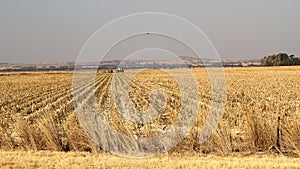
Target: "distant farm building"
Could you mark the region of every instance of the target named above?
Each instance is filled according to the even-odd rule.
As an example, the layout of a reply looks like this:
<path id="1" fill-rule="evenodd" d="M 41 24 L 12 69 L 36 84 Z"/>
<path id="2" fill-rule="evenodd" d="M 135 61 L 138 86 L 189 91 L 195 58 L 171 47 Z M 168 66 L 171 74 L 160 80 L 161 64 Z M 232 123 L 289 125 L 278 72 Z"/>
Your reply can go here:
<path id="1" fill-rule="evenodd" d="M 118 67 L 117 70 L 117 72 L 124 72 L 124 69 L 122 67 Z"/>

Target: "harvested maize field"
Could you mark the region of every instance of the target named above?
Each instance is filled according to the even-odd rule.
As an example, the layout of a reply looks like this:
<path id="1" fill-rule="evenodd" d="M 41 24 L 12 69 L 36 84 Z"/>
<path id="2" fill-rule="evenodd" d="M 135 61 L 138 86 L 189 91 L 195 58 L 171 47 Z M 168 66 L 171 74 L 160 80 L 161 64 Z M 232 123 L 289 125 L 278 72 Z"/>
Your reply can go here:
<path id="1" fill-rule="evenodd" d="M 163 70 L 155 69 L 151 70 L 140 70 L 132 77 L 130 73 L 138 70 L 125 70 L 125 73 L 110 73 L 100 70 L 92 81 L 82 81 L 74 86 L 73 80 L 73 72 L 12 72 L 0 73 L 0 148 L 3 155 L 7 154 L 12 155 L 25 151 L 37 152 L 41 151 L 52 152 L 62 151 L 67 152 L 82 152 L 101 153 L 105 154 L 109 152 L 96 144 L 85 131 L 78 118 L 79 109 L 74 109 L 74 103 L 89 103 L 95 94 L 97 105 L 107 124 L 116 131 L 131 138 L 147 138 L 161 135 L 169 126 L 174 125 L 182 106 L 182 95 L 180 95 L 180 88 L 175 79 Z M 224 68 L 226 80 L 226 100 L 221 118 L 214 133 L 203 143 L 199 142 L 200 135 L 207 116 L 211 108 L 211 100 L 212 96 L 210 79 L 206 69 L 189 69 L 194 76 L 197 87 L 197 94 L 199 98 L 197 115 L 192 128 L 182 140 L 182 141 L 168 151 L 169 154 L 196 154 L 193 160 L 198 157 L 212 155 L 221 157 L 241 154 L 246 155 L 261 153 L 289 158 L 299 157 L 300 153 L 300 67 L 257 67 L 253 68 Z M 122 97 L 115 93 L 125 86 L 128 97 L 127 100 L 133 109 L 149 113 L 154 113 L 153 118 L 145 119 L 145 123 L 135 122 L 131 118 L 125 119 L 119 112 L 120 108 L 117 103 Z M 186 77 L 181 69 L 172 70 L 179 77 Z M 186 79 L 185 84 L 193 83 Z M 234 166 L 238 166 L 235 160 L 233 159 Z M 160 111 L 160 114 L 155 114 L 155 110 Z M 0 165 L 5 164 L 2 160 Z M 151 105 L 160 105 L 156 107 Z M 12 151 L 17 153 L 8 153 Z"/>

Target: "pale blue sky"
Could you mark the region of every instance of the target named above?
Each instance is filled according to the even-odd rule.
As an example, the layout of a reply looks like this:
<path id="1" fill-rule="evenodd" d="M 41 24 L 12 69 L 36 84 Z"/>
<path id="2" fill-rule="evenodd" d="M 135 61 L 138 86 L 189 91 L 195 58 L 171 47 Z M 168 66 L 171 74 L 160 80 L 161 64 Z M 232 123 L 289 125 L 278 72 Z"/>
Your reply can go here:
<path id="1" fill-rule="evenodd" d="M 99 28 L 110 21 L 122 16 L 137 12 L 164 12 L 176 15 L 184 18 L 190 21 L 199 27 L 208 36 L 215 46 L 219 53 L 222 59 L 253 59 L 262 57 L 266 55 L 281 52 L 286 52 L 300 56 L 300 0 L 230 0 L 224 1 L 218 0 L 203 1 L 197 0 L 193 1 L 159 0 L 137 0 L 133 1 L 127 0 L 121 1 L 106 0 L 108 1 L 78 0 L 51 0 L 47 1 L 35 0 L 18 1 L 16 0 L 0 0 L 0 62 L 21 63 L 46 62 L 58 62 L 75 61 L 82 47 L 87 39 Z"/>

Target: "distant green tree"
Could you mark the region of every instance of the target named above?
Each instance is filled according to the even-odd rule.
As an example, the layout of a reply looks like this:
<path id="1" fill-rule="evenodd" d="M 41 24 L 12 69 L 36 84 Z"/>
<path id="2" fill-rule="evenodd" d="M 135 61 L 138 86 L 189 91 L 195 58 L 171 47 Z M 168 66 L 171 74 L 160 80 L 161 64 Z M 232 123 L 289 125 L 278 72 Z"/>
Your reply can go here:
<path id="1" fill-rule="evenodd" d="M 296 65 L 300 65 L 300 59 L 295 57 L 294 55 L 289 55 L 285 53 L 278 53 L 280 54 L 276 54 L 265 57 L 261 59 L 261 65 L 266 66 L 287 66 Z"/>

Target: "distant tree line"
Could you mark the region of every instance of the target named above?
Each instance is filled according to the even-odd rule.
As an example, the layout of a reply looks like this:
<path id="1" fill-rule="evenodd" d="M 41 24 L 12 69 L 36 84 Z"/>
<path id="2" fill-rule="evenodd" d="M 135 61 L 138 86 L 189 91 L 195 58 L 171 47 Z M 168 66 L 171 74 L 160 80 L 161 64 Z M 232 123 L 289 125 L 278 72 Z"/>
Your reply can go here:
<path id="1" fill-rule="evenodd" d="M 24 66 L 26 67 L 10 68 L 0 70 L 0 72 L 16 72 L 31 71 L 29 72 L 34 71 L 72 71 L 74 70 L 74 66 L 56 66 L 42 67 L 40 68 L 36 66 Z"/>
<path id="2" fill-rule="evenodd" d="M 289 55 L 285 53 L 278 53 L 280 54 L 276 54 L 265 57 L 260 60 L 262 66 L 287 66 L 300 65 L 300 58 L 298 58 L 293 55 Z"/>

